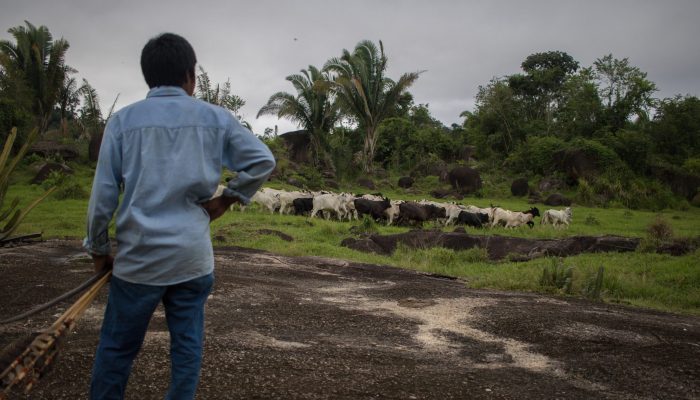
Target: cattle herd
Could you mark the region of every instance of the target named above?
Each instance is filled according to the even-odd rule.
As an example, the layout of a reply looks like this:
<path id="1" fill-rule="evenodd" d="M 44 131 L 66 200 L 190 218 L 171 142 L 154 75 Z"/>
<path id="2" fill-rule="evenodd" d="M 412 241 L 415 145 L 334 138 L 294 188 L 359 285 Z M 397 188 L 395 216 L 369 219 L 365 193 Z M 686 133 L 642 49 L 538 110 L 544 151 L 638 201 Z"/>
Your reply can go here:
<path id="1" fill-rule="evenodd" d="M 534 207 L 522 212 L 507 210 L 497 206 L 482 208 L 476 206 L 451 203 L 442 203 L 428 200 L 414 201 L 390 200 L 379 193 L 366 194 L 335 193 L 324 191 L 315 192 L 307 191 L 289 191 L 266 188 L 262 188 L 250 200 L 273 213 L 303 215 L 313 218 L 320 214 L 327 219 L 334 217 L 339 220 L 353 220 L 367 215 L 375 221 L 385 221 L 387 225 L 400 225 L 421 226 L 425 222 L 436 221 L 445 225 L 459 224 L 477 228 L 501 226 L 515 228 L 525 225 L 534 227 L 534 217 L 541 216 L 538 208 Z M 541 219 L 541 225 L 549 224 L 555 227 L 568 227 L 572 219 L 572 209 L 568 207 L 563 210 L 546 210 Z M 220 187 L 215 196 L 220 194 L 223 187 Z"/>

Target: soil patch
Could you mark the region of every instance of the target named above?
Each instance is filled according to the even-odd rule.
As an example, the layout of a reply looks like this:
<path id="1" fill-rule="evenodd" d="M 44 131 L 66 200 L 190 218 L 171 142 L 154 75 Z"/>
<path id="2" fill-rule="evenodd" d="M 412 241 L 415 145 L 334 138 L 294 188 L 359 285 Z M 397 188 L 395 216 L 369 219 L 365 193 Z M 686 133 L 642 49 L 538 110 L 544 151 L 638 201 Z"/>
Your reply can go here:
<path id="1" fill-rule="evenodd" d="M 282 398 L 287 399 L 508 399 L 541 398 L 664 399 L 698 398 L 700 394 L 700 318 L 545 296 L 470 289 L 463 282 L 396 268 L 315 257 L 287 257 L 239 248 L 216 248 L 216 284 L 207 305 L 205 354 L 198 399 Z M 0 317 L 11 316 L 43 302 L 77 285 L 91 275 L 91 264 L 76 241 L 51 241 L 19 247 L 0 249 Z M 86 399 L 91 366 L 107 293 L 105 289 L 70 334 L 54 371 L 43 379 L 30 395 L 15 397 L 31 399 Z M 127 391 L 127 399 L 162 399 L 169 381 L 168 334 L 162 309 L 156 311 L 140 354 L 135 363 Z M 47 327 L 62 310 L 55 309 L 21 322 L 0 326 L 0 347 L 28 332 Z"/>

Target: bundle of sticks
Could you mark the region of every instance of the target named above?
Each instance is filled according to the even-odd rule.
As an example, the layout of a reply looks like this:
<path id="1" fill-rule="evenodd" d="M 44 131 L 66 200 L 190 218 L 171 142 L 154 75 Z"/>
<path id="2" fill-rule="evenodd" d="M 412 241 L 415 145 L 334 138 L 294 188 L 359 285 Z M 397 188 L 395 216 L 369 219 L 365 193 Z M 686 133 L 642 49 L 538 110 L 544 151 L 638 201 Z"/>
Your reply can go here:
<path id="1" fill-rule="evenodd" d="M 2 358 L 6 360 L 9 365 L 0 362 L 0 400 L 4 400 L 14 388 L 24 387 L 24 393 L 29 392 L 52 364 L 58 354 L 62 342 L 75 326 L 76 322 L 89 306 L 101 289 L 109 281 L 112 271 L 108 271 L 98 280 L 47 329 L 14 342 L 3 351 Z"/>

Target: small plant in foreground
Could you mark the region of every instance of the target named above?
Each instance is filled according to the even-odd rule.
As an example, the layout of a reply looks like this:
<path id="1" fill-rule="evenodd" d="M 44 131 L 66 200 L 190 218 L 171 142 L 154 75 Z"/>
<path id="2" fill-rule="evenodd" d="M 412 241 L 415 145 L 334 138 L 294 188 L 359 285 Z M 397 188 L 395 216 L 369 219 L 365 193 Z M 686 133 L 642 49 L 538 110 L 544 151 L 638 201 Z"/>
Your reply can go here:
<path id="1" fill-rule="evenodd" d="M 563 293 L 568 294 L 572 294 L 573 278 L 573 267 L 565 267 L 562 259 L 552 259 L 551 265 L 543 267 L 543 273 L 540 282 L 540 286 L 547 288 L 553 288 Z"/>
<path id="2" fill-rule="evenodd" d="M 362 220 L 361 220 L 359 225 L 356 225 L 349 229 L 351 232 L 358 235 L 377 233 L 378 231 L 377 225 L 373 219 L 368 215 L 364 215 Z"/>
<path id="3" fill-rule="evenodd" d="M 665 243 L 668 243 L 673 240 L 673 230 L 670 224 L 661 216 L 657 216 L 655 220 L 648 225 L 646 229 L 646 237 L 642 239 L 639 249 L 644 252 L 653 252 Z"/>
<path id="4" fill-rule="evenodd" d="M 584 221 L 585 224 L 591 226 L 598 226 L 600 225 L 600 221 L 595 217 L 594 216 L 589 214 Z"/>
<path id="5" fill-rule="evenodd" d="M 588 282 L 583 289 L 582 293 L 587 299 L 600 301 L 601 299 L 602 287 L 603 283 L 604 267 L 600 266 L 596 274 L 592 276 Z"/>

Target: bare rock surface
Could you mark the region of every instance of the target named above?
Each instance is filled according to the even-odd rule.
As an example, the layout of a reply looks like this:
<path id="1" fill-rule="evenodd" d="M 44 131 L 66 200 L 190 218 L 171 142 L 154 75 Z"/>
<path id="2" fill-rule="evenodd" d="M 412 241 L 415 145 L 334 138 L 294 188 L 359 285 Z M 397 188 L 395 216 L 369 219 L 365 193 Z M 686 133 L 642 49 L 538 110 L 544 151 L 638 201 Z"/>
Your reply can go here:
<path id="1" fill-rule="evenodd" d="M 465 232 L 443 232 L 439 230 L 415 230 L 407 232 L 389 235 L 380 235 L 376 234 L 361 238 L 348 238 L 342 241 L 341 245 L 364 252 L 374 252 L 380 254 L 392 254 L 399 243 L 412 248 L 420 248 L 443 247 L 455 250 L 465 250 L 477 247 L 487 249 L 488 257 L 493 260 L 499 260 L 508 257 L 514 257 L 521 261 L 544 256 L 571 256 L 586 252 L 606 252 L 610 251 L 621 252 L 635 251 L 639 244 L 639 239 L 616 236 L 575 236 L 562 239 L 535 239 L 490 235 L 471 235 Z"/>
<path id="2" fill-rule="evenodd" d="M 198 399 L 466 399 L 657 399 L 700 398 L 700 318 L 550 296 L 469 289 L 467 282 L 390 267 L 314 257 L 288 257 L 239 248 L 216 248 L 216 283 L 206 310 L 206 344 Z M 0 318 L 14 315 L 72 288 L 91 274 L 91 264 L 76 241 L 51 241 L 19 247 L 0 248 Z M 107 293 L 104 289 L 68 338 L 56 368 L 28 396 L 16 395 L 18 399 L 86 399 L 90 371 Z M 162 399 L 169 381 L 168 334 L 162 310 L 157 309 L 127 387 L 127 399 Z M 46 327 L 63 311 L 55 309 L 21 322 L 0 326 L 0 348 L 25 333 Z"/>

